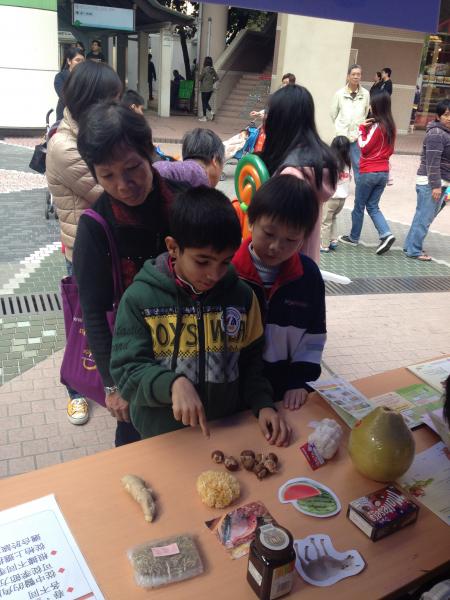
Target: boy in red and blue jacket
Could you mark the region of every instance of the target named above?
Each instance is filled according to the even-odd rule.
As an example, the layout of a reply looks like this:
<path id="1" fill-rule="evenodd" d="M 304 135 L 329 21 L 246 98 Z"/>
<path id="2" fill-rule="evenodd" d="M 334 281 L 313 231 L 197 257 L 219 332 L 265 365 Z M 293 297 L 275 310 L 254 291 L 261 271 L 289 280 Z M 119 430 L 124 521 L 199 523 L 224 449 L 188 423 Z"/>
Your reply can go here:
<path id="1" fill-rule="evenodd" d="M 311 233 L 319 216 L 316 196 L 308 183 L 292 175 L 279 175 L 272 178 L 257 191 L 249 206 L 248 215 L 252 237 L 244 241 L 233 259 L 233 263 L 241 279 L 250 285 L 258 298 L 265 327 L 264 373 L 273 386 L 276 400 L 282 400 L 285 407 L 292 410 L 298 409 L 305 402 L 310 389 L 306 382 L 316 380 L 320 375 L 322 353 L 326 339 L 325 294 L 323 279 L 315 262 L 299 252 L 304 239 Z"/>

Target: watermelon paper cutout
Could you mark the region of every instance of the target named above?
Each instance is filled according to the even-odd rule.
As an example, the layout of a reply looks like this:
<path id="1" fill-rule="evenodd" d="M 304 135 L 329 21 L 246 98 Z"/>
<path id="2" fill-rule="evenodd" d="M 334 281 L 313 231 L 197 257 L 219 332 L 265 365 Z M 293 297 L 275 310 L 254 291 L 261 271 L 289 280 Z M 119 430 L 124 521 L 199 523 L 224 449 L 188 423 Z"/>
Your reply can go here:
<path id="1" fill-rule="evenodd" d="M 300 512 L 307 515 L 322 518 L 336 515 L 341 509 L 341 504 L 335 493 L 328 487 L 314 480 L 307 478 L 297 478 L 287 481 L 279 490 L 279 500 L 283 503 L 290 503 Z"/>
<path id="2" fill-rule="evenodd" d="M 284 501 L 289 502 L 298 500 L 302 500 L 316 496 L 321 495 L 321 490 L 316 487 L 309 484 L 303 483 L 294 483 L 284 487 L 283 493 L 283 497 Z"/>

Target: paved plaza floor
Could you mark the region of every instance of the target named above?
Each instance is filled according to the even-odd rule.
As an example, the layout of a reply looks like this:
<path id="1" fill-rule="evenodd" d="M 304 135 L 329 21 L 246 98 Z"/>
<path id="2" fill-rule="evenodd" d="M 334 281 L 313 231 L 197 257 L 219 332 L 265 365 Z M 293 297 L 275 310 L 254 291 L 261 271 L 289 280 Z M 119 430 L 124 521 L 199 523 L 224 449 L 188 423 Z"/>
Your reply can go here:
<path id="1" fill-rule="evenodd" d="M 14 138 L 0 142 L 0 200 L 1 206 L 0 273 L 0 478 L 17 474 L 84 456 L 113 446 L 115 423 L 106 410 L 92 403 L 91 418 L 85 426 L 77 427 L 68 423 L 66 415 L 66 390 L 59 382 L 59 369 L 65 340 L 63 319 L 59 299 L 59 281 L 65 274 L 64 258 L 61 252 L 58 221 L 53 218 L 45 219 L 46 187 L 45 177 L 33 173 L 28 166 L 35 140 Z M 327 284 L 327 317 L 328 339 L 324 357 L 324 376 L 335 372 L 350 380 L 449 353 L 450 321 L 447 316 L 450 299 L 450 209 L 443 210 L 433 224 L 426 241 L 426 250 L 435 260 L 428 264 L 405 258 L 402 245 L 415 209 L 415 177 L 423 135 L 417 132 L 398 141 L 398 152 L 392 159 L 394 185 L 386 188 L 381 205 L 396 238 L 395 246 L 382 257 L 375 255 L 377 240 L 371 221 L 366 218 L 361 243 L 357 248 L 340 245 L 336 251 L 321 257 L 321 269 L 349 277 L 353 283 L 347 286 Z M 182 132 L 198 125 L 197 120 L 178 117 L 163 120 L 150 115 L 155 138 L 167 152 L 179 152 Z M 338 233 L 348 233 L 353 196 L 350 196 L 339 220 Z M 219 185 L 229 196 L 233 194 L 234 164 L 225 166 L 225 180 Z M 221 122 L 212 124 L 223 140 L 236 132 L 236 123 Z"/>

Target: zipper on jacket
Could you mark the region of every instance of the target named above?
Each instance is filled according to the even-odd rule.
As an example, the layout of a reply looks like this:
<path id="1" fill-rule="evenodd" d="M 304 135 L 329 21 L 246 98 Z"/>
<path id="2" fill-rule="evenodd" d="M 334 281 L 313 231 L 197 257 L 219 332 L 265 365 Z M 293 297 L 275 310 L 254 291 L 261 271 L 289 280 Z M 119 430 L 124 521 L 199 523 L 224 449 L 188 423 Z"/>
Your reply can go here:
<path id="1" fill-rule="evenodd" d="M 202 402 L 206 401 L 205 394 L 205 336 L 203 316 L 202 305 L 200 301 L 196 301 L 196 313 L 198 334 L 199 352 L 199 391 Z"/>

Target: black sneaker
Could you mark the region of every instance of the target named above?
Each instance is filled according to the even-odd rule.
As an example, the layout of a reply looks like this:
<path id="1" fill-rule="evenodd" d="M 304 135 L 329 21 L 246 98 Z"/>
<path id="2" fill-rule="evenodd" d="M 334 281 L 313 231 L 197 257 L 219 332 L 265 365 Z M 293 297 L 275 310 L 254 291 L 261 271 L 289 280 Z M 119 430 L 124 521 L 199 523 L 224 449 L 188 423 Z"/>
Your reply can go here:
<path id="1" fill-rule="evenodd" d="M 358 242 L 353 241 L 348 235 L 343 235 L 338 237 L 338 240 L 343 243 L 346 244 L 354 246 L 358 246 Z"/>
<path id="2" fill-rule="evenodd" d="M 389 234 L 389 235 L 381 239 L 380 243 L 376 251 L 376 254 L 379 255 L 383 254 L 389 250 L 395 241 L 395 237 L 391 234 Z"/>

